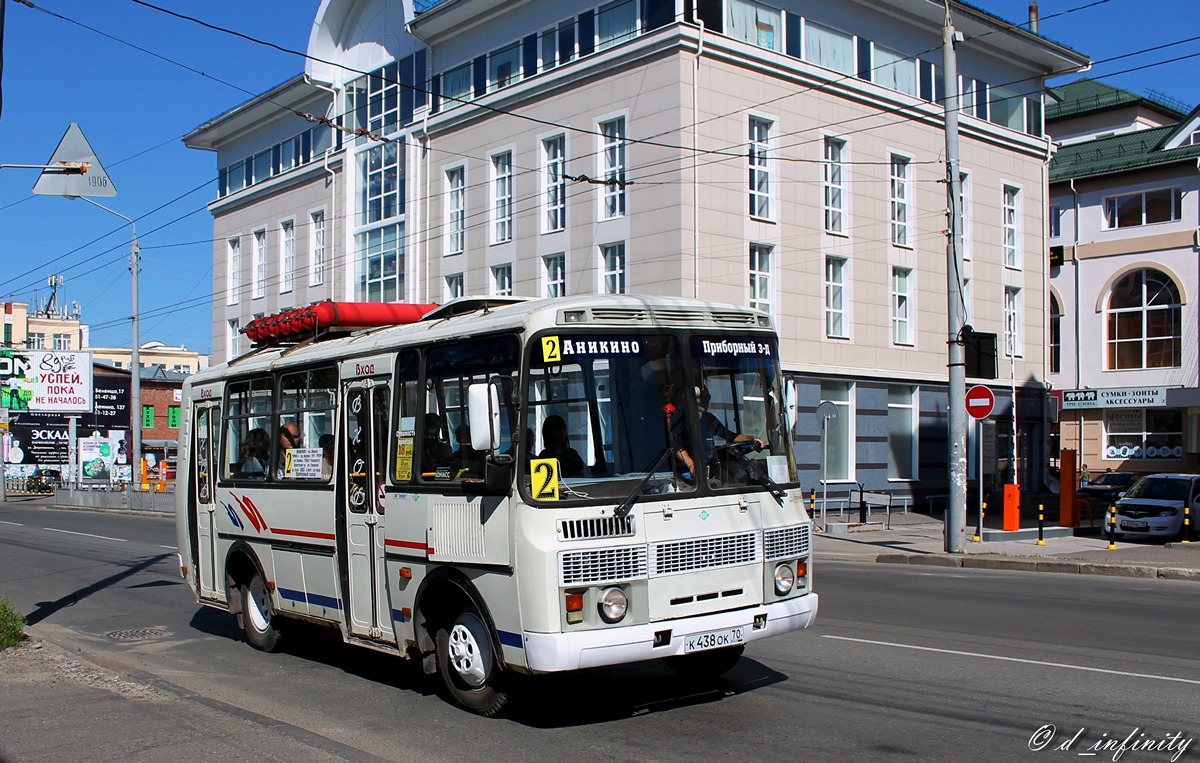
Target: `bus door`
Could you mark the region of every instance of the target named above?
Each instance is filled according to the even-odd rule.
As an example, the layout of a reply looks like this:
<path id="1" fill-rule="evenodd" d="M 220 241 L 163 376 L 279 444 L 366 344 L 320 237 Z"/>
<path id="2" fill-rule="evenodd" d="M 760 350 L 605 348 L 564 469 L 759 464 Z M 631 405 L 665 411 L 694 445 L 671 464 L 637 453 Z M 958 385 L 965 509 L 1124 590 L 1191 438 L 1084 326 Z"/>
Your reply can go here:
<path id="1" fill-rule="evenodd" d="M 345 471 L 345 534 L 348 560 L 346 572 L 348 584 L 346 607 L 349 631 L 355 635 L 394 642 L 385 563 L 385 534 L 383 525 L 389 427 L 389 387 L 386 379 L 362 379 L 349 383 L 344 391 L 345 433 L 342 467 Z"/>
<path id="2" fill-rule="evenodd" d="M 192 453 L 189 476 L 195 491 L 194 519 L 196 530 L 196 565 L 199 594 L 201 598 L 216 599 L 218 595 L 217 582 L 223 579 L 217 573 L 215 520 L 218 505 L 214 494 L 217 436 L 220 430 L 220 407 L 215 404 L 198 403 L 194 409 Z"/>

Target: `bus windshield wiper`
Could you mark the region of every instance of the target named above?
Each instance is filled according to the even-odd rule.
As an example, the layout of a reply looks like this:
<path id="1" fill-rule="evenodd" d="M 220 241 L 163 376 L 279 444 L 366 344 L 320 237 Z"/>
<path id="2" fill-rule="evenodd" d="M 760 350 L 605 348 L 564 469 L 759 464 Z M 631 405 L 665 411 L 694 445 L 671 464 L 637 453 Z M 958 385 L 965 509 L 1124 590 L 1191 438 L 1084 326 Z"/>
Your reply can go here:
<path id="1" fill-rule="evenodd" d="M 614 512 L 614 516 L 620 519 L 625 517 L 629 512 L 636 501 L 642 494 L 642 490 L 645 485 L 654 474 L 656 469 L 667 455 L 671 452 L 671 448 L 667 447 L 660 452 L 648 468 L 645 475 L 625 501 L 616 508 Z"/>
<path id="2" fill-rule="evenodd" d="M 766 470 L 759 462 L 751 460 L 746 453 L 747 449 L 742 442 L 725 446 L 730 453 L 734 454 L 735 458 L 744 464 L 747 480 L 753 484 L 761 485 L 767 489 L 781 507 L 787 494 L 779 484 L 770 478 Z"/>

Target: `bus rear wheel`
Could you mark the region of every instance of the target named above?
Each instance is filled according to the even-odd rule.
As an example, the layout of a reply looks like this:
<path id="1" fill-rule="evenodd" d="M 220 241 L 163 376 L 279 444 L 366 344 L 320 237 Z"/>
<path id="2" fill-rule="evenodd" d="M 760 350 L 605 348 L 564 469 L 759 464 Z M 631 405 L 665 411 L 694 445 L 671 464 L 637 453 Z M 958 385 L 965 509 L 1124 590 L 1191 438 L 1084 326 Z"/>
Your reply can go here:
<path id="1" fill-rule="evenodd" d="M 451 622 L 439 628 L 437 635 L 437 655 L 438 665 L 445 687 L 454 701 L 466 709 L 490 718 L 500 712 L 508 703 L 508 695 L 503 686 L 503 669 L 498 660 L 488 626 L 474 609 L 468 608 L 459 612 Z"/>
<path id="2" fill-rule="evenodd" d="M 281 640 L 281 633 L 271 600 L 270 593 L 264 580 L 259 572 L 254 572 L 249 581 L 241 587 L 242 606 L 239 618 L 249 643 L 256 648 L 266 652 L 272 652 L 277 649 Z"/>
<path id="3" fill-rule="evenodd" d="M 740 659 L 744 651 L 744 646 L 740 645 L 688 654 L 666 657 L 664 661 L 673 671 L 682 676 L 701 680 L 715 678 L 722 675 L 732 669 Z"/>

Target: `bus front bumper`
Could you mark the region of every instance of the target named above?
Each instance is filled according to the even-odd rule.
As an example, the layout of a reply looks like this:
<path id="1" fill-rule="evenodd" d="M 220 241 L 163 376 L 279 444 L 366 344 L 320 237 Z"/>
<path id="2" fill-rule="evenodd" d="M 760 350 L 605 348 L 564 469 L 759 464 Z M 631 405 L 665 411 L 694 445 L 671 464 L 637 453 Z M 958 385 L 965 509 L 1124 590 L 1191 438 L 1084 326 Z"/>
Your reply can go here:
<path id="1" fill-rule="evenodd" d="M 553 634 L 525 632 L 523 638 L 527 666 L 533 672 L 554 672 L 628 663 L 684 654 L 688 637 L 700 634 L 719 633 L 740 627 L 745 643 L 809 627 L 816 617 L 819 599 L 815 592 L 789 600 L 744 609 L 632 626 Z M 669 640 L 655 647 L 656 633 L 670 632 Z M 754 627 L 755 620 L 766 616 L 762 627 Z"/>

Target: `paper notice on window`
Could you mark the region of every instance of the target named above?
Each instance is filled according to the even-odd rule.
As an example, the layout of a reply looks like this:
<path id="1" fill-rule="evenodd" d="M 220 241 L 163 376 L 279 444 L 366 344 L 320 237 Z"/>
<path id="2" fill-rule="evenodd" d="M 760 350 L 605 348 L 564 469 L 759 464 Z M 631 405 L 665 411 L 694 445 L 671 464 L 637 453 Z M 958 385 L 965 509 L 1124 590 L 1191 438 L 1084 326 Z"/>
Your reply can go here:
<path id="1" fill-rule="evenodd" d="M 768 478 L 775 483 L 784 483 L 789 482 L 787 456 L 766 456 Z"/>
<path id="2" fill-rule="evenodd" d="M 299 448 L 286 450 L 284 477 L 298 479 L 322 479 L 322 448 Z"/>

